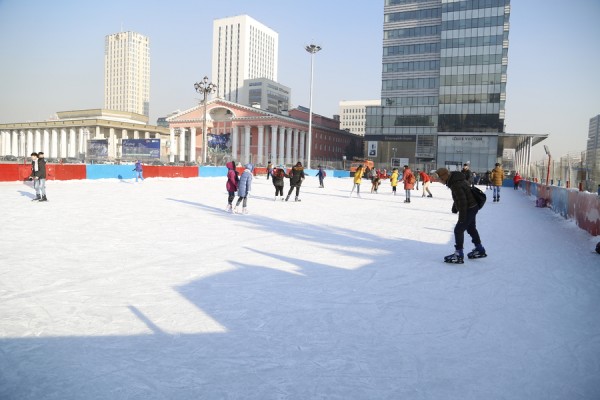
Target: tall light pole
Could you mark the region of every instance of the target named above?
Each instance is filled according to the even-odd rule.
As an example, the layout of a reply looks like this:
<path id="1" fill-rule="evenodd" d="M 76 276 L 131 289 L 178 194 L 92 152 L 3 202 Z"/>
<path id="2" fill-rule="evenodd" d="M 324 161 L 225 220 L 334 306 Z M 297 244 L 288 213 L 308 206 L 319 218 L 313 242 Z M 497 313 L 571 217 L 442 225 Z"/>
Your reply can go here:
<path id="1" fill-rule="evenodd" d="M 311 67 L 310 88 L 309 111 L 309 124 L 307 150 L 307 169 L 311 169 L 311 161 L 312 139 L 312 110 L 313 88 L 313 83 L 314 61 L 314 55 L 323 48 L 320 46 L 314 44 L 310 44 L 305 47 L 306 51 L 311 54 Z"/>
<path id="2" fill-rule="evenodd" d="M 217 85 L 209 81 L 208 77 L 206 75 L 202 81 L 194 84 L 194 87 L 197 92 L 203 94 L 204 111 L 203 128 L 203 150 L 202 163 L 205 165 L 207 161 L 207 148 L 208 144 L 206 122 L 207 124 L 207 95 L 216 91 Z"/>

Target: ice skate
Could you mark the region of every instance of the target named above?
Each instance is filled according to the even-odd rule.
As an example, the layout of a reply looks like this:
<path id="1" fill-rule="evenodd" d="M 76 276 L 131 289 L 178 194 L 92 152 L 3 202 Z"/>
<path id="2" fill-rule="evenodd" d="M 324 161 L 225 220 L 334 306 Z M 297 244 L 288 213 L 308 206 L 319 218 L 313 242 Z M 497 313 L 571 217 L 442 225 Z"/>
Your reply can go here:
<path id="1" fill-rule="evenodd" d="M 285 201 L 287 202 L 289 200 L 289 196 L 290 195 L 286 196 Z"/>
<path id="2" fill-rule="evenodd" d="M 462 250 L 457 250 L 452 254 L 444 257 L 444 262 L 449 263 L 459 264 L 463 264 L 464 262 L 464 256 Z"/>
<path id="3" fill-rule="evenodd" d="M 244 214 L 248 214 L 248 212 L 247 207 L 243 207 L 241 213 Z"/>
<path id="4" fill-rule="evenodd" d="M 302 200 L 298 198 L 300 197 L 295 197 L 295 201 L 298 202 Z"/>
<path id="5" fill-rule="evenodd" d="M 39 201 L 41 202 L 45 202 L 48 201 L 46 195 L 43 195 Z"/>
<path id="6" fill-rule="evenodd" d="M 34 201 L 39 201 L 41 200 L 41 196 L 38 194 L 36 194 L 36 197 L 31 200 Z"/>
<path id="7" fill-rule="evenodd" d="M 232 205 L 230 204 L 228 204 L 226 210 L 226 212 L 231 213 L 232 213 L 233 209 L 232 211 Z"/>
<path id="8" fill-rule="evenodd" d="M 482 245 L 478 245 L 477 247 L 467 254 L 467 257 L 470 259 L 482 258 L 487 257 L 487 255 L 485 250 Z"/>

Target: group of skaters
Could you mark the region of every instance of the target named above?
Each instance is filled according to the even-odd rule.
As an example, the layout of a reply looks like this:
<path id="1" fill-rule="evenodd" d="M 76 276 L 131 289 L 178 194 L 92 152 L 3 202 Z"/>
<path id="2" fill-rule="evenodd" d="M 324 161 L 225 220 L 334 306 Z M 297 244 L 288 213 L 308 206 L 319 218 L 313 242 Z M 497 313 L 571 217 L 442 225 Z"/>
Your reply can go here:
<path id="1" fill-rule="evenodd" d="M 419 182 L 422 182 L 422 197 L 433 197 L 429 187 L 432 178 L 424 171 L 416 170 L 416 176 L 412 171 L 408 165 L 404 165 L 401 176 L 398 168 L 393 168 L 392 173 L 389 177 L 393 195 L 395 196 L 397 192 L 397 187 L 399 183 L 403 184 L 405 192 L 405 203 L 411 203 L 411 190 L 419 190 Z M 387 176 L 387 171 L 376 170 L 370 169 L 360 164 L 355 171 L 353 182 L 353 187 L 350 194 L 351 198 L 355 190 L 360 199 L 360 186 L 365 175 L 372 182 L 371 193 L 378 193 L 378 189 L 382 179 Z"/>

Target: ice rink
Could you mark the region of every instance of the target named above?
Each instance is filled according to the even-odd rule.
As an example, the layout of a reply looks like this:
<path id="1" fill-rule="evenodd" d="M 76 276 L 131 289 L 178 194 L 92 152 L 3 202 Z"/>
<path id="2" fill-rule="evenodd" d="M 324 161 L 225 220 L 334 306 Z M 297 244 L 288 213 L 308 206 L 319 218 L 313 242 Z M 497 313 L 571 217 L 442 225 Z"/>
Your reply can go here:
<path id="1" fill-rule="evenodd" d="M 445 264 L 442 257 L 453 252 L 453 228 L 456 221 L 449 190 L 439 184 L 432 185 L 433 198 L 422 198 L 420 191 L 413 191 L 411 204 L 404 204 L 404 191 L 393 197 L 387 180 L 376 195 L 369 193 L 370 183 L 363 179 L 362 198 L 348 198 L 353 182 L 348 178 L 326 178 L 324 190 L 319 188 L 317 178 L 309 176 L 302 187 L 301 202 L 275 202 L 273 185 L 263 177 L 254 177 L 247 215 L 226 214 L 225 178 L 149 179 L 140 184 L 130 180 L 49 181 L 47 185 L 48 203 L 31 202 L 34 192 L 27 183 L 0 183 L 0 400 L 78 399 L 343 399 L 487 399 L 600 399 L 600 256 L 592 251 L 598 240 L 548 209 L 540 209 L 522 192 L 502 187 L 501 203 L 488 202 L 478 215 L 478 228 L 489 257 L 457 265 Z M 467 235 L 465 250 L 472 247 Z"/>

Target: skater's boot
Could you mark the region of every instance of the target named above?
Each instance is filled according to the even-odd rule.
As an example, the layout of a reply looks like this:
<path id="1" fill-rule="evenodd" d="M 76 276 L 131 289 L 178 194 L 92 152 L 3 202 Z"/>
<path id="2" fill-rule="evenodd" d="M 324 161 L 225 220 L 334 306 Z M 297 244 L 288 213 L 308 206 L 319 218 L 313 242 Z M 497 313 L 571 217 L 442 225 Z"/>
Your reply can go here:
<path id="1" fill-rule="evenodd" d="M 37 201 L 41 200 L 41 196 L 38 194 L 36 194 L 36 197 L 31 200 L 33 201 Z"/>
<path id="2" fill-rule="evenodd" d="M 234 213 L 238 214 L 239 213 L 238 206 L 235 206 L 233 209 L 233 213 Z"/>
<path id="3" fill-rule="evenodd" d="M 232 205 L 230 204 L 228 204 L 226 210 L 226 212 L 231 213 L 232 213 L 233 209 L 232 211 Z"/>
<path id="4" fill-rule="evenodd" d="M 448 263 L 463 264 L 464 262 L 464 258 L 463 251 L 458 249 L 452 254 L 444 257 L 444 262 Z"/>
<path id="5" fill-rule="evenodd" d="M 45 202 L 48 201 L 46 195 L 43 195 L 39 201 L 41 202 Z"/>
<path id="6" fill-rule="evenodd" d="M 469 259 L 481 258 L 488 257 L 484 248 L 481 244 L 477 244 L 475 248 L 470 252 L 467 255 Z"/>
<path id="7" fill-rule="evenodd" d="M 301 199 L 298 199 L 300 198 L 296 196 L 295 199 L 296 203 L 297 202 L 301 201 Z"/>
<path id="8" fill-rule="evenodd" d="M 493 202 L 497 202 L 497 200 L 498 202 L 497 197 L 494 196 L 493 198 Z"/>
<path id="9" fill-rule="evenodd" d="M 290 196 L 288 194 L 285 199 L 286 203 L 288 201 Z"/>
<path id="10" fill-rule="evenodd" d="M 498 194 L 497 199 L 496 201 L 499 202 L 500 201 L 500 197 Z"/>
<path id="11" fill-rule="evenodd" d="M 242 210 L 242 214 L 248 214 L 248 212 L 247 207 L 243 207 Z"/>

